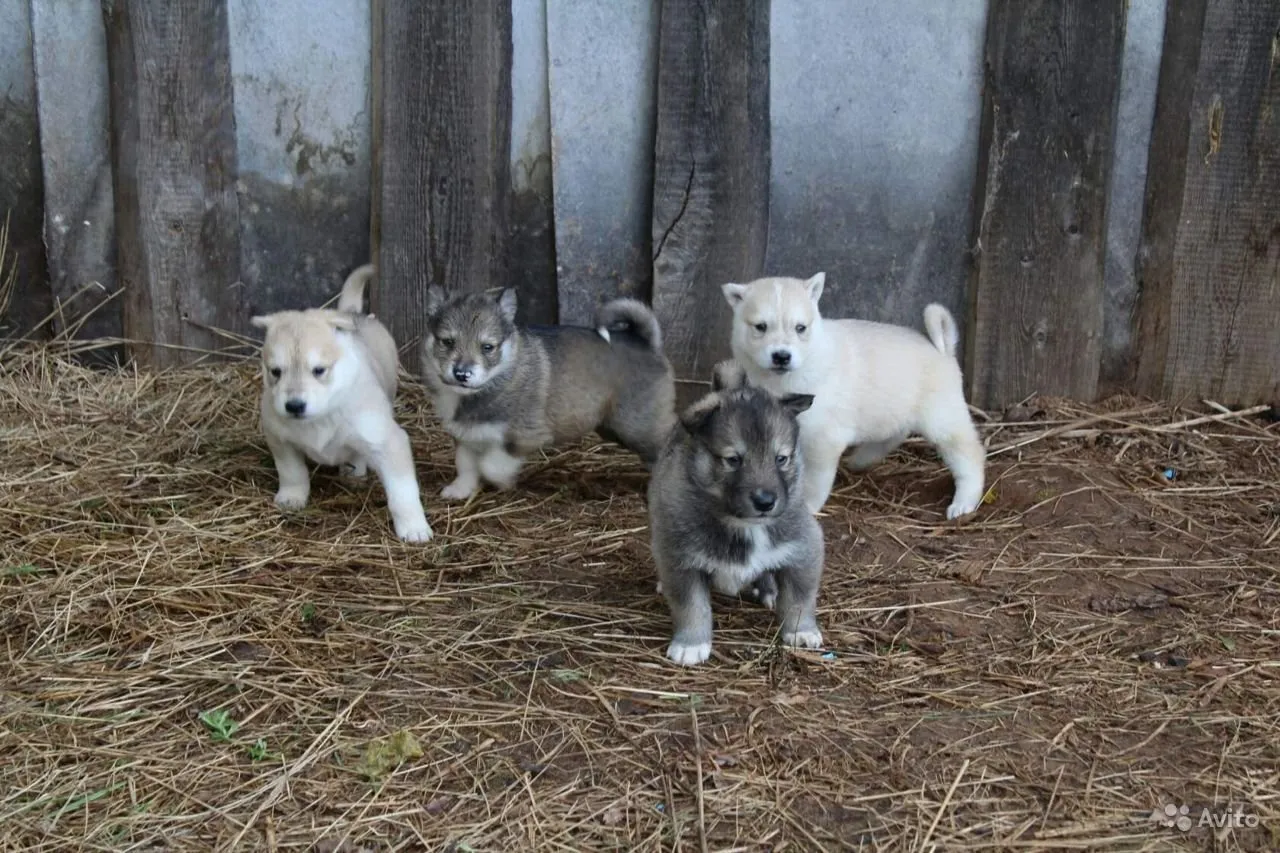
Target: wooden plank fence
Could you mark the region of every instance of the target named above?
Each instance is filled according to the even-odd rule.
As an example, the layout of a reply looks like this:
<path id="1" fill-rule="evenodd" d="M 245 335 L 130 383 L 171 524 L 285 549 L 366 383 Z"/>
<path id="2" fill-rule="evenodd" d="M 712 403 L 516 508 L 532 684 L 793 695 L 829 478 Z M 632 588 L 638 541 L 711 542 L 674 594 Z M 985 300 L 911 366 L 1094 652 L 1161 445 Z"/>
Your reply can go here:
<path id="1" fill-rule="evenodd" d="M 791 1 L 529 0 L 371 0 L 370 256 L 381 266 L 373 301 L 413 360 L 429 283 L 471 291 L 515 283 L 528 320 L 584 322 L 597 302 L 622 293 L 650 300 L 665 327 L 669 355 L 690 391 L 727 352 L 728 316 L 718 285 L 767 273 L 807 275 L 817 271 L 769 269 L 770 199 L 789 177 L 772 167 L 771 36 L 782 14 L 798 14 Z M 1105 325 L 1132 329 L 1132 353 L 1106 351 L 1128 389 L 1167 399 L 1211 398 L 1226 405 L 1278 401 L 1280 393 L 1280 0 L 1168 0 L 1139 250 L 1130 260 L 1141 292 L 1133 317 L 1117 318 L 1103 280 L 1108 254 L 1108 188 L 1117 128 L 1130 1 L 988 0 L 981 126 L 965 130 L 979 141 L 971 182 L 970 256 L 965 298 L 965 368 L 973 403 L 1000 408 L 1035 393 L 1089 400 L 1099 394 Z M 228 0 L 20 0 L 3 11 L 5 113 L 0 124 L 0 203 L 11 219 L 6 267 L 18 270 L 4 334 L 48 316 L 42 334 L 125 335 L 131 356 L 156 367 L 187 363 L 245 331 L 248 311 L 276 306 L 241 281 L 243 186 L 238 157 Z M 544 120 L 513 125 L 513 91 L 536 92 Z M 332 295 L 341 278 L 327 267 L 316 275 L 316 300 Z M 513 56 L 513 38 L 538 48 L 538 62 L 520 67 Z M 841 215 L 814 209 L 815 228 L 849 228 Z M 320 150 L 297 129 L 288 144 L 306 158 Z M 277 125 L 302 108 L 282 101 Z M 814 132 L 814 149 L 829 157 L 830 143 Z M 300 160 L 292 181 L 305 182 L 309 164 Z M 119 285 L 125 298 L 97 307 Z M 541 82 L 512 79 L 534 67 Z"/>

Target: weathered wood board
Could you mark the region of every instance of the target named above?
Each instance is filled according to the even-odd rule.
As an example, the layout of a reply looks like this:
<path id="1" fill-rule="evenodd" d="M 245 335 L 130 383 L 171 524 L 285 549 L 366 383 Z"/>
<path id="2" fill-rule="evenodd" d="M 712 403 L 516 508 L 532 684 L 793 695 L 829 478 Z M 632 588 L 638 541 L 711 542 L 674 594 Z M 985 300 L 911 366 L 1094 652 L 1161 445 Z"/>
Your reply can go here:
<path id="1" fill-rule="evenodd" d="M 753 280 L 763 272 L 769 213 L 769 0 L 711 0 L 698 4 L 665 0 L 661 15 L 652 239 L 654 250 L 653 305 L 664 331 L 665 348 L 687 399 L 704 389 L 716 361 L 729 356 L 730 311 L 721 294 L 721 284 Z"/>
<path id="2" fill-rule="evenodd" d="M 406 353 L 406 364 L 417 369 L 417 343 L 425 324 L 425 299 L 428 286 L 436 283 L 451 292 L 486 289 L 504 284 L 510 179 L 512 22 L 510 0 L 479 0 L 467 3 L 418 3 L 411 0 L 381 0 L 374 7 L 381 19 L 375 23 L 375 94 L 379 124 L 375 132 L 376 196 L 380 276 L 374 303 Z"/>
<path id="3" fill-rule="evenodd" d="M 1137 333 L 1137 387 L 1144 393 L 1175 401 L 1209 398 L 1228 406 L 1280 400 L 1280 0 L 1244 3 L 1221 0 L 1182 0 L 1169 6 L 1147 185 Z"/>
<path id="4" fill-rule="evenodd" d="M 975 206 L 975 263 L 970 283 L 971 312 L 966 374 L 973 404 L 1000 408 L 1035 393 L 1091 400 L 1097 391 L 1102 351 L 1106 196 L 1115 132 L 1125 25 L 1125 0 L 1083 4 L 1062 0 L 993 0 L 989 13 L 986 47 L 986 79 Z"/>
<path id="5" fill-rule="evenodd" d="M 144 366 L 164 367 L 189 362 L 229 343 L 215 330 L 248 331 L 241 283 L 238 203 L 236 195 L 236 150 L 226 0 L 192 0 L 180 3 L 121 2 L 106 6 L 114 183 L 119 282 L 124 288 L 124 333 L 135 345 L 132 353 Z"/>

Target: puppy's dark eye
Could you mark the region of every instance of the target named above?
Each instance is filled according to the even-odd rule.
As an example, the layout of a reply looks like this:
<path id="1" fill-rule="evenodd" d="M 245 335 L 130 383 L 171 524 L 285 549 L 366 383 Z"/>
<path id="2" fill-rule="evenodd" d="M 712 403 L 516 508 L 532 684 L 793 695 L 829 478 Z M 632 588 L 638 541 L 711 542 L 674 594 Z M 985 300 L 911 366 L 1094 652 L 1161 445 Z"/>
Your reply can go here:
<path id="1" fill-rule="evenodd" d="M 789 462 L 790 458 L 787 454 L 780 454 L 776 456 L 776 461 L 777 465 L 781 466 L 785 466 Z"/>
<path id="2" fill-rule="evenodd" d="M 318 366 L 312 369 L 313 375 L 318 378 L 322 377 L 326 372 L 326 368 L 322 366 Z"/>
<path id="3" fill-rule="evenodd" d="M 733 454 L 723 457 L 723 461 L 726 466 L 727 467 L 732 470 L 739 468 L 742 462 L 742 457 L 736 454 Z"/>
<path id="4" fill-rule="evenodd" d="M 754 325 L 755 330 L 761 333 L 767 332 L 767 323 L 763 322 L 759 322 Z"/>
<path id="5" fill-rule="evenodd" d="M 488 354 L 493 352 L 496 348 L 494 344 L 490 343 L 482 343 L 481 348 L 482 352 Z"/>
<path id="6" fill-rule="evenodd" d="M 802 334 L 806 331 L 807 327 L 805 324 L 799 324 L 794 328 L 798 334 Z"/>
<path id="7" fill-rule="evenodd" d="M 278 367 L 269 369 L 270 375 L 275 379 L 279 379 L 282 375 L 282 369 Z"/>
<path id="8" fill-rule="evenodd" d="M 437 340 L 444 348 L 448 349 L 452 349 L 455 344 L 455 339 L 450 337 L 451 338 L 441 338 Z"/>

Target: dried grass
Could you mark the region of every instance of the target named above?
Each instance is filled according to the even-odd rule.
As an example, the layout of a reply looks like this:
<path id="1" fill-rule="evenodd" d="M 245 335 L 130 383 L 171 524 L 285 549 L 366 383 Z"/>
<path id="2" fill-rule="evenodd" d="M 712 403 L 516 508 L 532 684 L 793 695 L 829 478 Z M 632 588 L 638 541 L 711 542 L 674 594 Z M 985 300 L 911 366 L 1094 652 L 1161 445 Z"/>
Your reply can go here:
<path id="1" fill-rule="evenodd" d="M 929 449 L 913 443 L 868 475 L 843 475 L 823 518 L 829 557 L 819 616 L 833 655 L 781 650 L 768 613 L 729 600 L 718 603 L 716 657 L 690 672 L 665 664 L 668 615 L 655 593 L 645 534 L 644 471 L 625 453 L 589 442 L 533 464 L 516 492 L 450 507 L 433 496 L 450 475 L 450 449 L 413 385 L 400 398 L 438 538 L 425 547 L 405 547 L 391 536 L 380 489 L 318 473 L 311 507 L 285 519 L 270 504 L 275 475 L 255 425 L 256 384 L 251 366 L 227 363 L 161 374 L 91 372 L 70 360 L 68 348 L 19 346 L 0 355 L 0 608 L 5 640 L 0 726 L 0 850 L 666 850 L 1275 849 L 1280 842 L 1280 434 L 1264 419 L 1167 410 L 1128 399 L 1090 408 L 1047 401 L 986 423 L 994 501 L 959 526 L 941 520 L 951 482 Z M 1153 806 L 1242 804 L 1262 825 L 1212 836 L 1151 825 Z"/>

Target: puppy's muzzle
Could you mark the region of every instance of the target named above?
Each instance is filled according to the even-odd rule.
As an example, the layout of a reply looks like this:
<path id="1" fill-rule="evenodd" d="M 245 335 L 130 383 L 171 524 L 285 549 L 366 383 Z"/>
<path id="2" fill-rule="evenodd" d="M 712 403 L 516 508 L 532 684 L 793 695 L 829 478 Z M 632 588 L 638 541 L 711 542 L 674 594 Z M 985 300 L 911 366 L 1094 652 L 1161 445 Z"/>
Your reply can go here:
<path id="1" fill-rule="evenodd" d="M 285 411 L 291 416 L 301 418 L 305 413 L 307 404 L 303 399 L 293 398 L 287 400 L 284 405 Z"/>
<path id="2" fill-rule="evenodd" d="M 750 494 L 751 503 L 755 510 L 761 513 L 767 513 L 773 510 L 777 504 L 777 496 L 775 492 L 764 489 L 756 489 Z"/>
<path id="3" fill-rule="evenodd" d="M 776 350 L 771 353 L 771 359 L 772 367 L 776 370 L 787 370 L 790 366 L 792 357 L 790 351 L 786 350 Z"/>
<path id="4" fill-rule="evenodd" d="M 467 385 L 476 371 L 469 365 L 459 364 L 453 367 L 451 372 L 455 381 L 461 385 Z"/>

